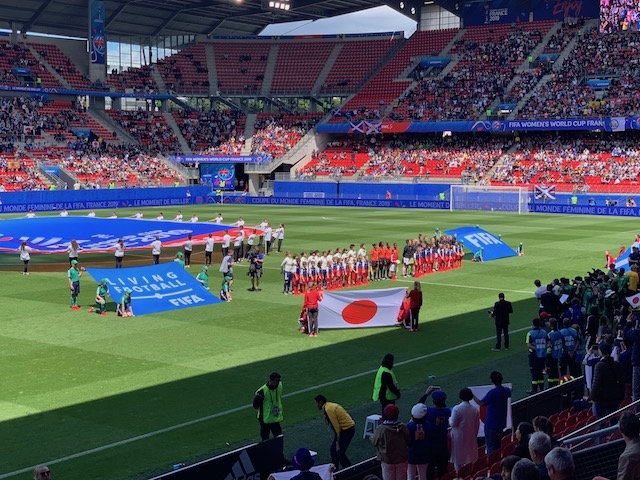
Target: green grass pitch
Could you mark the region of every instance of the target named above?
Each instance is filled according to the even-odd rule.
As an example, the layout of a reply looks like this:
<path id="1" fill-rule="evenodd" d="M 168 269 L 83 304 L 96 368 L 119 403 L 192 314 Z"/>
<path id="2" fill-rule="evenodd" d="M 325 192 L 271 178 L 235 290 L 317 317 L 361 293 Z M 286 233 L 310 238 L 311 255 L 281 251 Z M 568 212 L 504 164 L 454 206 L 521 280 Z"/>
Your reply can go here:
<path id="1" fill-rule="evenodd" d="M 199 206 L 199 218 L 213 218 L 220 209 L 229 224 L 242 215 L 250 226 L 264 219 L 287 225 L 283 248 L 298 252 L 382 241 L 405 243 L 403 239 L 459 226 L 479 224 L 514 247 L 523 241 L 526 255 L 480 264 L 466 261 L 462 269 L 421 277 L 425 299 L 420 333 L 410 333 L 397 328 L 322 331 L 317 339 L 301 335 L 296 326 L 302 298 L 283 295 L 279 264 L 284 254 L 271 254 L 266 261 L 262 292 L 249 292 L 245 266 L 238 266 L 232 303 L 125 319 L 87 314 L 96 285 L 88 275 L 82 279 L 81 312 L 70 311 L 65 272 L 38 272 L 39 256 L 33 255 L 30 277 L 22 276 L 18 255 L 3 255 L 0 276 L 1 325 L 0 340 L 2 383 L 0 402 L 0 478 L 30 478 L 29 467 L 48 461 L 56 478 L 128 479 L 168 470 L 173 463 L 193 461 L 258 439 L 255 412 L 250 406 L 254 393 L 272 370 L 281 372 L 285 390 L 285 447 L 288 454 L 303 445 L 319 452 L 321 461 L 328 461 L 329 432 L 311 398 L 319 392 L 350 409 L 360 429 L 367 414 L 379 411 L 370 398 L 373 373 L 385 351 L 396 354 L 396 372 L 404 394 L 399 404 L 404 417 L 427 384 L 428 374 L 449 393 L 449 405 L 457 403 L 457 390 L 466 385 L 487 384 L 489 370 L 499 368 L 514 385 L 515 398 L 522 397 L 529 386 L 523 337 L 537 306 L 532 297 L 534 278 L 582 275 L 594 266 L 603 267 L 605 250 L 629 244 L 636 232 L 633 219 L 386 209 L 221 206 Z M 511 351 L 492 352 L 493 323 L 486 313 L 502 290 L 514 304 Z M 357 436 L 351 447 L 352 460 L 361 460 L 374 454 L 369 444 Z M 409 279 L 377 283 L 376 288 L 411 284 Z M 194 254 L 195 264 L 202 262 L 202 254 Z M 178 212 L 163 210 L 168 219 Z M 148 208 L 144 215 L 152 218 L 156 214 Z"/>

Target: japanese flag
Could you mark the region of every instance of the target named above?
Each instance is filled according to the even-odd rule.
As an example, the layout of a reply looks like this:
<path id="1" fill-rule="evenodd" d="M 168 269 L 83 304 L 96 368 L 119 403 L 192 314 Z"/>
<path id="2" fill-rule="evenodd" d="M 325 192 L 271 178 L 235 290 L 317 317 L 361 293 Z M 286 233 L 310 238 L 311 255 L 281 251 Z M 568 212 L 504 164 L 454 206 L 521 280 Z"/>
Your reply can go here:
<path id="1" fill-rule="evenodd" d="M 393 326 L 397 324 L 397 319 L 400 307 L 406 295 L 406 288 L 391 288 L 393 289 L 361 290 L 334 292 L 325 292 L 323 300 L 319 303 L 318 318 L 318 327 L 323 329 L 334 328 L 356 328 Z"/>
<path id="2" fill-rule="evenodd" d="M 629 297 L 626 297 L 627 302 L 634 308 L 640 307 L 640 293 L 639 293 Z"/>

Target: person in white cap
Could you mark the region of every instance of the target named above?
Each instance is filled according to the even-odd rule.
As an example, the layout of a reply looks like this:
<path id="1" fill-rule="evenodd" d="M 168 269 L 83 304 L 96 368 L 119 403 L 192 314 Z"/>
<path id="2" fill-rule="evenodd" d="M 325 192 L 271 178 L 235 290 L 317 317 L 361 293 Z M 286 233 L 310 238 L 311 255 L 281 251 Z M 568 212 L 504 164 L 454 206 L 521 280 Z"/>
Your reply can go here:
<path id="1" fill-rule="evenodd" d="M 407 478 L 415 479 L 417 474 L 418 480 L 426 480 L 428 457 L 428 438 L 429 440 L 428 428 L 425 419 L 426 419 L 427 407 L 422 403 L 418 403 L 411 408 L 411 420 L 407 425 L 411 438 L 411 442 L 409 446 L 409 451 L 407 473 Z"/>

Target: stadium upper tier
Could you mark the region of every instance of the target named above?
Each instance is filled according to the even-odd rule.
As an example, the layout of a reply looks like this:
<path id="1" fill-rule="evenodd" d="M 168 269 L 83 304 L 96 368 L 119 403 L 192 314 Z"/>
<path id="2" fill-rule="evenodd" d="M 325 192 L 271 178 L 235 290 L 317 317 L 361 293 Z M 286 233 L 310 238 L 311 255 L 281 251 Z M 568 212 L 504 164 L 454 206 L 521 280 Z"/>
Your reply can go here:
<path id="1" fill-rule="evenodd" d="M 640 64 L 640 38 L 628 32 L 621 32 L 604 35 L 599 32 L 596 25 L 578 36 L 574 48 L 568 52 L 568 56 L 561 68 L 553 73 L 553 78 L 534 94 L 523 109 L 519 110 L 518 117 L 523 118 L 584 117 L 637 115 L 640 111 L 640 76 L 636 75 Z M 597 88 L 589 86 L 588 81 L 594 79 L 602 80 L 606 86 Z"/>

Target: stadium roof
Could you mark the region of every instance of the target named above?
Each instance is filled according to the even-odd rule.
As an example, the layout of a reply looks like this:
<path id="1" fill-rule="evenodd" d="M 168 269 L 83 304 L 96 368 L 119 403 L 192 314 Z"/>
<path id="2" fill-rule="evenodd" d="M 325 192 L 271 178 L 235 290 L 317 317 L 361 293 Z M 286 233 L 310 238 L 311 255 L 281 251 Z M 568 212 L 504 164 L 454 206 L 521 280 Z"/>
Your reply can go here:
<path id="1" fill-rule="evenodd" d="M 326 18 L 387 4 L 397 9 L 399 3 L 388 0 L 292 0 L 291 10 L 285 12 L 265 11 L 262 7 L 262 0 L 105 0 L 106 36 L 135 36 L 148 37 L 193 34 L 216 35 L 257 35 L 267 24 Z M 0 5 L 0 28 L 15 29 L 20 31 L 71 36 L 86 38 L 88 33 L 88 0 L 1 0 Z"/>

